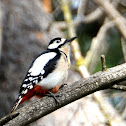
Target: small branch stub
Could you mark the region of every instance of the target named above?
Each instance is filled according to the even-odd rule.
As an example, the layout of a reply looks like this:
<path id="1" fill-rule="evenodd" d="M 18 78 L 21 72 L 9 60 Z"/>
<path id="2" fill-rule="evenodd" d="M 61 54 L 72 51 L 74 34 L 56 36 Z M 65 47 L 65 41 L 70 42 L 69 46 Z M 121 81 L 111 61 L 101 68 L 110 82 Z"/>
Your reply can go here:
<path id="1" fill-rule="evenodd" d="M 106 71 L 107 68 L 106 67 L 105 55 L 101 55 L 101 61 L 102 67 L 102 71 Z"/>
<path id="2" fill-rule="evenodd" d="M 123 85 L 116 84 L 112 86 L 111 89 L 114 89 L 126 91 L 126 86 L 124 85 Z M 106 71 L 107 70 L 106 65 L 105 55 L 101 55 L 101 61 L 102 67 L 102 71 Z"/>

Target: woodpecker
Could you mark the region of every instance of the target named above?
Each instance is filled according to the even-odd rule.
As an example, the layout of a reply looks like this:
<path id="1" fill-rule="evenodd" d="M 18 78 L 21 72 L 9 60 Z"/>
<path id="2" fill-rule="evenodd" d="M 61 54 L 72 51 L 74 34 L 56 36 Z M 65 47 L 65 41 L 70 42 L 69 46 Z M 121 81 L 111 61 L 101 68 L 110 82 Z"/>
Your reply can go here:
<path id="1" fill-rule="evenodd" d="M 54 93 L 56 93 L 67 78 L 69 66 L 70 66 L 70 55 L 69 57 L 70 49 L 70 42 L 71 42 L 77 37 L 74 37 L 70 39 L 66 39 L 57 37 L 57 38 L 52 39 L 49 44 L 46 51 L 42 52 L 31 64 L 29 69 L 22 83 L 20 88 L 19 95 L 15 103 L 13 109 L 12 107 L 11 113 L 23 102 L 28 100 L 34 96 L 42 97 L 49 94 L 56 100 Z"/>

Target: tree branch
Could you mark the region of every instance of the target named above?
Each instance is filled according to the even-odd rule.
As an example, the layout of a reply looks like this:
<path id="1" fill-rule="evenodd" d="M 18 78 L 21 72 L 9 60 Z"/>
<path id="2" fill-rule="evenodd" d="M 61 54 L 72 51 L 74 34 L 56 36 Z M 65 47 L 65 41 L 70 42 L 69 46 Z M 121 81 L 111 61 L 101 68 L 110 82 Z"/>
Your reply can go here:
<path id="1" fill-rule="evenodd" d="M 117 85 L 119 84 L 116 84 L 112 85 L 111 89 L 114 89 L 126 91 L 126 85 L 120 85 L 122 84 Z M 107 67 L 106 69 L 106 64 L 105 55 L 101 55 L 101 61 L 102 67 L 102 71 L 106 71 Z"/>
<path id="2" fill-rule="evenodd" d="M 61 95 L 62 96 L 57 98 L 59 102 L 59 106 L 56 105 L 53 98 L 45 97 L 23 107 L 16 111 L 16 114 L 18 111 L 19 115 L 17 117 L 7 123 L 6 126 L 20 126 L 28 124 L 50 113 L 72 102 L 90 94 L 97 91 L 109 88 L 114 84 L 120 82 L 121 82 L 126 79 L 126 63 L 121 65 L 105 70 L 107 71 L 102 72 L 98 72 L 95 74 L 90 76 L 89 78 L 83 79 L 72 84 L 67 86 L 64 86 L 57 94 Z M 2 120 L 1 118 L 0 123 Z"/>
<path id="3" fill-rule="evenodd" d="M 111 89 L 114 89 L 126 91 L 126 86 L 124 85 L 118 85 L 116 84 L 112 86 Z"/>
<path id="4" fill-rule="evenodd" d="M 105 12 L 112 20 L 115 20 L 115 25 L 116 25 L 118 29 L 126 40 L 126 33 L 125 30 L 126 32 L 126 27 L 125 18 L 120 14 L 118 10 L 116 10 L 110 2 L 106 0 L 102 1 L 104 0 L 94 0 L 94 2 L 100 6 Z"/>
<path id="5" fill-rule="evenodd" d="M 126 63 L 126 41 L 122 36 L 121 41 L 122 52 L 123 54 L 124 60 Z"/>

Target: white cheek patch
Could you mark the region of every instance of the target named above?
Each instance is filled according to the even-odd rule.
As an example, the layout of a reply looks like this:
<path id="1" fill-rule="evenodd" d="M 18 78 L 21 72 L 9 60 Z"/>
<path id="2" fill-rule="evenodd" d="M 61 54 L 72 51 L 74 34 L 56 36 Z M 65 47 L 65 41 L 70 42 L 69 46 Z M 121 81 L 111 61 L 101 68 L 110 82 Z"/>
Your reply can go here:
<path id="1" fill-rule="evenodd" d="M 60 40 L 62 41 L 58 40 L 57 40 L 48 46 L 48 49 L 53 49 L 58 48 L 59 45 L 64 44 L 64 42 L 67 40 L 63 38 Z M 58 44 L 57 41 L 60 41 Z"/>
<path id="2" fill-rule="evenodd" d="M 57 42 L 50 44 L 48 47 L 48 49 L 53 49 L 57 48 L 60 44 L 61 43 L 55 43 Z"/>

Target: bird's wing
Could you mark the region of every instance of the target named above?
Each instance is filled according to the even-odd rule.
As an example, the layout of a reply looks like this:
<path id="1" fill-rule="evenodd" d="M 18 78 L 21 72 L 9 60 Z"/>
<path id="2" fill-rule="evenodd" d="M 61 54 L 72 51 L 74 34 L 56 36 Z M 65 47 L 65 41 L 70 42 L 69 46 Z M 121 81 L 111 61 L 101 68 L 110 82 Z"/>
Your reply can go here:
<path id="1" fill-rule="evenodd" d="M 25 94 L 29 91 L 28 90 L 33 88 L 35 84 L 37 84 L 38 83 L 50 73 L 54 70 L 58 59 L 60 58 L 60 54 L 59 56 L 56 52 L 47 52 L 45 53 L 40 55 L 35 59 L 31 65 L 31 66 L 28 71 L 24 80 L 22 83 L 20 90 L 20 94 Z"/>

